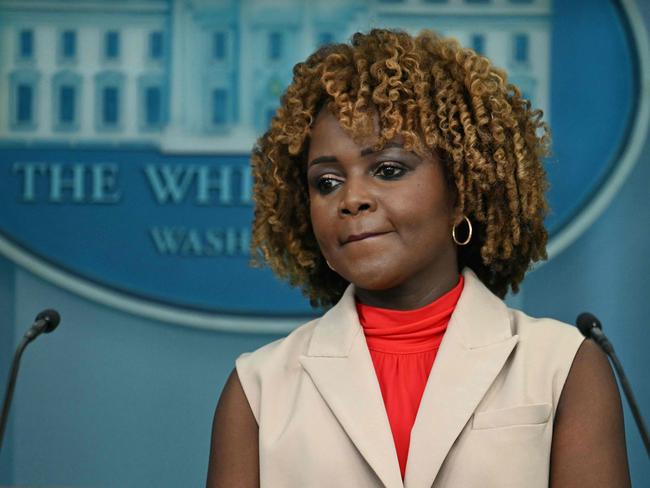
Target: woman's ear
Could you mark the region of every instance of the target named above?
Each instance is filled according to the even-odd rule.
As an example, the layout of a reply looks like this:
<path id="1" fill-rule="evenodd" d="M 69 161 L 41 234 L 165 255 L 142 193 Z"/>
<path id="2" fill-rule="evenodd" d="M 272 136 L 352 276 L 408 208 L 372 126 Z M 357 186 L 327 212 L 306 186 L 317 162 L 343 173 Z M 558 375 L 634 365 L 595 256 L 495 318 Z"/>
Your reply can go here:
<path id="1" fill-rule="evenodd" d="M 459 204 L 457 192 L 455 188 L 448 187 L 448 203 L 449 215 L 452 225 L 455 225 L 462 221 L 463 213 L 461 209 Z"/>
<path id="2" fill-rule="evenodd" d="M 457 204 L 454 208 L 452 213 L 453 217 L 453 225 L 455 226 L 459 224 L 463 221 L 463 213 L 460 208 Z"/>
<path id="3" fill-rule="evenodd" d="M 455 179 L 451 169 L 453 165 L 451 157 L 447 152 L 441 149 L 433 150 L 433 156 L 439 165 L 443 173 L 446 184 L 450 213 L 452 215 L 454 224 L 459 222 L 462 218 L 462 212 L 459 206 L 459 197 Z"/>

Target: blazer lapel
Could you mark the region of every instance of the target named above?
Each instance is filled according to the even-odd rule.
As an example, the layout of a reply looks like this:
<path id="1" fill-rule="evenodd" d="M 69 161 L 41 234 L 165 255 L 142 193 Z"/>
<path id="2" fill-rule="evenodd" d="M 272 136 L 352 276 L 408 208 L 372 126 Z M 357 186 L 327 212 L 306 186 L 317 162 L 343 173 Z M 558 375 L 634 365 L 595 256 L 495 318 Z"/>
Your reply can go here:
<path id="1" fill-rule="evenodd" d="M 518 341 L 518 336 L 512 334 L 507 307 L 485 287 L 471 270 L 465 268 L 463 272 L 465 280 L 464 289 L 450 321 L 427 382 L 412 431 L 404 484 L 408 488 L 431 487 L 450 449 L 504 364 Z"/>
<path id="2" fill-rule="evenodd" d="M 377 378 L 355 308 L 353 287 L 350 285 L 337 305 L 323 316 L 314 330 L 307 355 L 300 357 L 300 362 L 309 375 L 321 395 L 358 450 L 386 487 L 403 487 L 395 447 Z"/>

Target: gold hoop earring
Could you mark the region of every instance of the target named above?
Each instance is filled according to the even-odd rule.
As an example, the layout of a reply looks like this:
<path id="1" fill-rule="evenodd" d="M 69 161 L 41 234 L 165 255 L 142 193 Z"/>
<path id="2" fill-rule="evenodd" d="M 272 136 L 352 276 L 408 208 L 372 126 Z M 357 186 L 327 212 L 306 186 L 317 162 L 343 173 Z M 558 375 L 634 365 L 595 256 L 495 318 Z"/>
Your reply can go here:
<path id="1" fill-rule="evenodd" d="M 467 222 L 468 230 L 468 234 L 465 240 L 461 242 L 457 240 L 456 233 L 456 229 L 459 224 L 454 224 L 452 231 L 452 238 L 455 243 L 459 246 L 463 246 L 467 245 L 470 241 L 472 236 L 473 231 L 471 222 L 467 216 L 463 215 L 464 222 Z"/>

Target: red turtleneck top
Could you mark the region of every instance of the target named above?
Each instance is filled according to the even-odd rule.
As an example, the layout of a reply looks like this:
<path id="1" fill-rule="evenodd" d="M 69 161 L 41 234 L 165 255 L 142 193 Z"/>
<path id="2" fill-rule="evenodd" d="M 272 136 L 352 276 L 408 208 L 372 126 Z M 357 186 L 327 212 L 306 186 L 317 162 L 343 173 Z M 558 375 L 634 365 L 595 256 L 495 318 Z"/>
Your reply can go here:
<path id="1" fill-rule="evenodd" d="M 418 309 L 402 311 L 373 307 L 357 302 L 356 307 L 377 376 L 395 444 L 402 477 L 404 478 L 411 432 L 428 377 L 450 318 L 462 291 L 464 282 L 461 274 L 458 284 L 451 290 L 430 304 Z"/>

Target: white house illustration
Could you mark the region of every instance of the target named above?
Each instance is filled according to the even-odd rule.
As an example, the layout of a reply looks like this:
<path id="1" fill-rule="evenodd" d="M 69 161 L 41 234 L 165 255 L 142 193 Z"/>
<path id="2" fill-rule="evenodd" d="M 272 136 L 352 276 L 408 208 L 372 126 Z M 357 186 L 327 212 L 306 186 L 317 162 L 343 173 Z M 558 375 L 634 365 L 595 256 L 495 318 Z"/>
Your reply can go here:
<path id="1" fill-rule="evenodd" d="M 168 152 L 247 153 L 277 108 L 278 98 L 291 79 L 292 66 L 323 43 L 346 41 L 355 32 L 376 27 L 398 27 L 414 33 L 424 28 L 434 29 L 489 57 L 496 65 L 505 68 L 529 99 L 549 116 L 551 0 L 125 0 L 0 0 L 0 145 L 62 144 L 67 145 L 144 145 Z"/>

